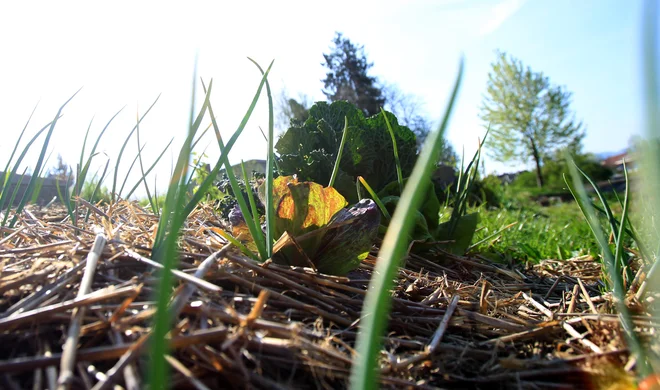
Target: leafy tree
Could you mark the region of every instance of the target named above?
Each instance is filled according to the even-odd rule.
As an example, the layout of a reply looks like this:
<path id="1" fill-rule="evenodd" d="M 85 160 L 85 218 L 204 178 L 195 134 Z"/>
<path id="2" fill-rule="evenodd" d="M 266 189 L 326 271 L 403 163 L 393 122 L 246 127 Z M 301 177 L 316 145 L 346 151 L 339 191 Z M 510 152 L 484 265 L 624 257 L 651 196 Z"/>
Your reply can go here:
<path id="1" fill-rule="evenodd" d="M 546 158 L 541 170 L 545 181 L 545 188 L 551 190 L 562 191 L 566 189 L 564 178 L 564 174 L 569 175 L 569 169 L 565 158 L 561 150 Z M 601 182 L 610 179 L 613 173 L 611 169 L 602 165 L 593 154 L 585 154 L 579 153 L 572 156 L 575 162 L 590 178 L 597 182 Z M 523 172 L 512 182 L 513 186 L 519 188 L 530 188 L 536 185 L 534 172 Z"/>
<path id="2" fill-rule="evenodd" d="M 433 128 L 433 124 L 424 113 L 422 100 L 413 94 L 407 94 L 402 91 L 395 85 L 385 85 L 383 91 L 386 103 L 385 109 L 391 112 L 396 116 L 399 123 L 413 131 L 416 137 L 417 149 L 419 152 L 426 138 Z M 458 161 L 458 157 L 454 149 L 447 139 L 444 139 L 438 154 L 438 164 L 449 165 L 447 166 L 455 167 Z"/>
<path id="3" fill-rule="evenodd" d="M 527 164 L 530 160 L 534 161 L 537 186 L 543 188 L 544 180 L 542 168 L 543 162 L 555 150 L 566 147 L 578 150 L 584 135 L 581 123 L 576 123 L 570 110 L 571 94 L 559 86 L 551 85 L 549 79 L 541 73 L 534 72 L 528 67 L 524 68 L 521 61 L 502 52 L 497 52 L 498 58 L 492 65 L 487 88 L 480 111 L 480 117 L 491 130 L 488 143 L 489 154 L 498 161 L 504 162 L 517 160 Z"/>
<path id="4" fill-rule="evenodd" d="M 379 113 L 381 107 L 385 107 L 385 98 L 381 89 L 377 84 L 377 78 L 368 75 L 368 71 L 374 64 L 369 63 L 364 52 L 364 47 L 356 45 L 340 33 L 336 33 L 331 50 L 329 54 L 323 54 L 327 71 L 325 79 L 323 92 L 330 102 L 344 100 L 354 104 L 368 117 Z"/>

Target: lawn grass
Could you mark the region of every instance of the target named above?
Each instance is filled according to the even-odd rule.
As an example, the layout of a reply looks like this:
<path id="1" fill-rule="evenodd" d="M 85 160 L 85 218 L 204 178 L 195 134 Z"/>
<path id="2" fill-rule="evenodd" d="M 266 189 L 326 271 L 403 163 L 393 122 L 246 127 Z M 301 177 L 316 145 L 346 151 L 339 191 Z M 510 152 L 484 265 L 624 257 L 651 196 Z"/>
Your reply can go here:
<path id="1" fill-rule="evenodd" d="M 600 251 L 596 240 L 576 203 L 572 201 L 565 203 L 560 203 L 545 207 L 530 202 L 519 208 L 487 209 L 483 207 L 478 208 L 480 219 L 478 230 L 475 235 L 473 243 L 481 243 L 473 247 L 471 251 L 494 261 L 508 263 L 516 261 L 529 261 L 534 263 L 546 259 L 566 259 L 590 254 L 596 257 Z M 516 224 L 498 234 L 492 235 L 511 224 Z M 621 207 L 615 207 L 613 211 L 618 215 Z"/>

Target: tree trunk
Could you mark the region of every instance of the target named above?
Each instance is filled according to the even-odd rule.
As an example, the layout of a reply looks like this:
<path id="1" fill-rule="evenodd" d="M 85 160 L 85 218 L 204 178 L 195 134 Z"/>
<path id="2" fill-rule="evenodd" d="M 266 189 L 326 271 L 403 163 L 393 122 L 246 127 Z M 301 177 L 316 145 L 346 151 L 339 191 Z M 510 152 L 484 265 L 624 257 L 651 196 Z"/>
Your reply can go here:
<path id="1" fill-rule="evenodd" d="M 531 146 L 532 150 L 532 154 L 535 162 L 536 170 L 537 185 L 540 189 L 544 186 L 544 182 L 543 177 L 541 170 L 541 163 L 539 153 L 535 143 L 533 139 L 530 139 Z"/>

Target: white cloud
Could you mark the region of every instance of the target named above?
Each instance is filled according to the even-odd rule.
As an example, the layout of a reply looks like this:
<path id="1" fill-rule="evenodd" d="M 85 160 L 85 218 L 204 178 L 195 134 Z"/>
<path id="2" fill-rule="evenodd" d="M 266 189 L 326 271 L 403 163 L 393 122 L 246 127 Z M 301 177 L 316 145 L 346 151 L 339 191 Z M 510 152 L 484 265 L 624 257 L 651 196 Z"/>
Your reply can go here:
<path id="1" fill-rule="evenodd" d="M 493 6 L 490 12 L 491 15 L 487 21 L 482 27 L 478 33 L 478 36 L 485 36 L 491 34 L 500 27 L 503 23 L 517 12 L 524 4 L 527 0 L 505 0 Z"/>

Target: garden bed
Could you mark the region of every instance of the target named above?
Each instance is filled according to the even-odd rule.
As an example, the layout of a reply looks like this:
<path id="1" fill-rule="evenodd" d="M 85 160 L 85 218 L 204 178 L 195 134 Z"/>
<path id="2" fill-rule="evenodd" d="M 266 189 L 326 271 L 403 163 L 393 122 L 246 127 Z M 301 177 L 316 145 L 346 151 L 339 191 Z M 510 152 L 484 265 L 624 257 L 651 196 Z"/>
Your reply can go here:
<path id="1" fill-rule="evenodd" d="M 530 267 L 505 268 L 480 259 L 455 256 L 439 251 L 431 259 L 412 255 L 398 273 L 388 331 L 381 356 L 381 386 L 387 388 L 607 388 L 615 383 L 633 383 L 626 371 L 634 368 L 610 297 L 601 281 L 601 265 L 589 257 L 558 261 L 548 260 Z M 121 202 L 109 207 L 96 207 L 83 201 L 81 221 L 76 228 L 69 223 L 65 208 L 26 208 L 15 228 L 3 228 L 0 237 L 0 258 L 2 262 L 0 311 L 0 388 L 52 388 L 68 358 L 61 352 L 67 339 L 78 341 L 70 388 L 110 388 L 115 383 L 132 390 L 145 387 L 149 358 L 149 342 L 155 310 L 154 293 L 159 264 L 149 260 L 158 218 L 132 202 Z M 363 300 L 377 257 L 377 246 L 357 270 L 344 277 L 321 275 L 309 269 L 260 264 L 242 255 L 212 230 L 223 226 L 209 206 L 201 205 L 188 217 L 180 242 L 181 257 L 171 306 L 177 314 L 169 337 L 171 352 L 168 356 L 174 388 L 347 388 Z M 77 297 L 89 254 L 99 232 L 107 238 L 96 267 L 90 293 Z M 656 330 L 658 319 L 643 314 L 635 297 L 642 280 L 638 277 L 630 291 L 630 306 L 638 332 L 645 338 Z M 81 222 L 88 210 L 89 221 Z"/>

